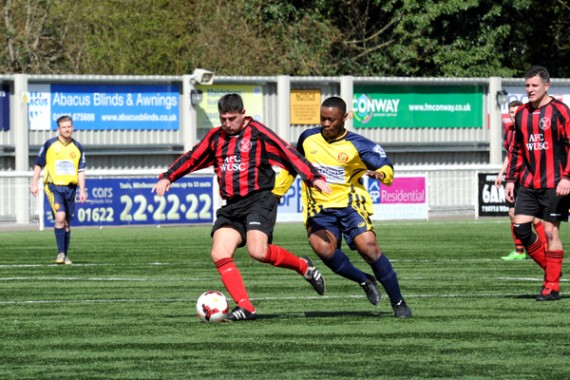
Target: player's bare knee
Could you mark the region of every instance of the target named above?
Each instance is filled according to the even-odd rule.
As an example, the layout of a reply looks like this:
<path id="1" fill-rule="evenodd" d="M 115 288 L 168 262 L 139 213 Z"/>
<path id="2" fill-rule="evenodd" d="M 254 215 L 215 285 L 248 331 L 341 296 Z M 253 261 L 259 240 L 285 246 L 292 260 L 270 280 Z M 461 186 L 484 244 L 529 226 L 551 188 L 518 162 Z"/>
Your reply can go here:
<path id="1" fill-rule="evenodd" d="M 264 263 L 267 255 L 267 247 L 263 248 L 251 247 L 248 246 L 248 255 L 253 259 Z"/>
<path id="2" fill-rule="evenodd" d="M 210 253 L 212 261 L 215 262 L 216 262 L 223 259 L 230 258 L 233 256 L 232 253 L 227 251 L 223 250 L 212 249 Z"/>
<path id="3" fill-rule="evenodd" d="M 331 242 L 326 242 L 320 239 L 310 239 L 309 243 L 314 252 L 322 259 L 327 259 L 333 256 L 336 249 L 336 243 L 334 244 Z"/>
<path id="4" fill-rule="evenodd" d="M 329 259 L 333 256 L 336 249 L 335 248 L 323 247 L 320 248 L 312 247 L 314 252 L 316 253 L 318 257 L 324 260 Z"/>
<path id="5" fill-rule="evenodd" d="M 358 251 L 361 257 L 369 264 L 376 262 L 380 257 L 383 254 L 376 244 L 372 245 L 368 245 L 363 249 L 359 249 Z"/>

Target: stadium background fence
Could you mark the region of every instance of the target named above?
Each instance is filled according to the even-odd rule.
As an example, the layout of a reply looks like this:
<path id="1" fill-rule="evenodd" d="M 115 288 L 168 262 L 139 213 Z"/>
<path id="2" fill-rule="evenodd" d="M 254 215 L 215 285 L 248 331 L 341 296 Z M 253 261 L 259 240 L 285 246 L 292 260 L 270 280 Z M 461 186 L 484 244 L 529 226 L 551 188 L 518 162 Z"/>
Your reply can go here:
<path id="1" fill-rule="evenodd" d="M 473 213 L 476 207 L 477 197 L 476 172 L 498 172 L 502 159 L 502 120 L 506 112 L 506 102 L 499 103 L 499 92 L 509 88 L 508 101 L 525 93 L 523 79 L 487 78 L 397 78 L 344 76 L 340 77 L 241 77 L 215 76 L 213 87 L 230 90 L 253 85 L 259 93 L 264 122 L 286 140 L 294 144 L 303 131 L 319 124 L 294 124 L 291 119 L 292 93 L 305 90 L 318 92 L 321 101 L 330 96 L 340 96 L 352 105 L 357 92 L 365 88 L 401 89 L 412 88 L 420 92 L 439 87 L 475 87 L 482 97 L 481 126 L 477 127 L 427 127 L 415 126 L 382 128 L 359 128 L 357 132 L 381 144 L 395 164 L 397 173 L 413 175 L 426 173 L 430 215 L 440 214 Z M 175 76 L 117 76 L 33 75 L 0 75 L 4 105 L 9 104 L 9 126 L 0 127 L 0 226 L 8 223 L 25 224 L 37 223 L 36 199 L 28 192 L 35 156 L 45 140 L 55 135 L 54 130 L 38 130 L 30 127 L 30 91 L 42 85 L 168 85 L 177 89 L 179 96 L 179 123 L 176 128 L 164 130 L 105 129 L 77 130 L 74 135 L 85 147 L 88 159 L 88 177 L 112 175 L 117 170 L 154 175 L 164 169 L 179 155 L 193 146 L 208 131 L 197 123 L 203 106 L 190 100 L 198 92 L 208 95 L 209 87 L 194 83 L 191 75 Z M 552 88 L 563 94 L 569 93 L 570 79 L 552 79 Z M 348 118 L 347 128 L 354 131 L 353 118 Z M 246 110 L 251 106 L 246 103 Z"/>

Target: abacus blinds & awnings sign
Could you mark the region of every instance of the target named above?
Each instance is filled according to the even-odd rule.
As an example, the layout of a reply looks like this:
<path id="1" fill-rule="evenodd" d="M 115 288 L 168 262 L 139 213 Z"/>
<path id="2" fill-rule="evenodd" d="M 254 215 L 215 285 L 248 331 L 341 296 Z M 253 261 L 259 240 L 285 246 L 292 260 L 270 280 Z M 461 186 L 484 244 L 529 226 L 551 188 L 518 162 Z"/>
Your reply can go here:
<path id="1" fill-rule="evenodd" d="M 73 118 L 76 130 L 178 130 L 180 126 L 180 110 L 179 89 L 177 85 L 128 85 L 94 84 L 79 85 L 69 84 L 31 84 L 29 90 L 29 122 L 31 130 L 57 130 L 56 121 L 61 115 L 69 115 Z"/>

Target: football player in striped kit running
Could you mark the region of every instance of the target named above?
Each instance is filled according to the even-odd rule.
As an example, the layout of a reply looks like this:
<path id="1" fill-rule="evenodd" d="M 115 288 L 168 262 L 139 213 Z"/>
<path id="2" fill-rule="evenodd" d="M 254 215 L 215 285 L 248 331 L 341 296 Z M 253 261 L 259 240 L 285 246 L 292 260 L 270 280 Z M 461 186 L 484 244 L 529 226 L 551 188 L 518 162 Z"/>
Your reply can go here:
<path id="1" fill-rule="evenodd" d="M 228 202 L 215 213 L 217 217 L 213 227 L 211 257 L 221 277 L 223 283 L 237 306 L 229 313 L 227 319 L 231 321 L 252 320 L 256 318 L 256 310 L 251 302 L 240 273 L 233 259 L 238 247 L 246 246 L 249 256 L 256 260 L 278 267 L 294 270 L 305 278 L 319 295 L 325 294 L 325 279 L 315 267 L 309 257 L 298 257 L 281 247 L 271 243 L 276 220 L 278 201 L 272 192 L 275 182 L 275 165 L 297 173 L 312 188 L 319 192 L 330 193 L 330 189 L 323 176 L 293 147 L 264 125 L 245 114 L 245 110 L 241 96 L 237 94 L 226 94 L 219 100 L 218 105 L 221 126 L 212 129 L 193 149 L 179 157 L 159 178 L 152 191 L 161 197 L 170 187 L 171 183 L 191 172 L 212 166 L 217 176 L 221 197 Z"/>

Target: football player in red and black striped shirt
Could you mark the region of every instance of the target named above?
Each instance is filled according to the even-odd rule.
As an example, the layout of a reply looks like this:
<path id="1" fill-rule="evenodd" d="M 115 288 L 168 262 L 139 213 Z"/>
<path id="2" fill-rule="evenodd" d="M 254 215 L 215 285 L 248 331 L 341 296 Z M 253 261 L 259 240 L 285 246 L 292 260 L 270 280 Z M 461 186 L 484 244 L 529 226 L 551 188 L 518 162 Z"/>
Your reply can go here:
<path id="1" fill-rule="evenodd" d="M 503 146 L 504 150 L 507 154 L 504 159 L 503 165 L 496 178 L 495 183 L 496 188 L 500 188 L 505 173 L 508 165 L 508 154 L 509 148 L 514 140 L 515 132 L 514 123 L 516 112 L 523 103 L 518 100 L 513 100 L 508 105 L 510 121 L 512 122 L 505 125 L 503 138 Z M 514 232 L 514 202 L 507 201 L 506 203 L 508 207 L 508 214 L 511 221 L 511 231 L 515 246 L 515 250 L 510 253 L 506 256 L 501 257 L 502 260 L 509 261 L 522 260 L 526 259 L 525 249 L 521 241 L 516 236 Z M 533 222 L 533 226 L 541 241 L 546 245 L 548 244 L 545 234 L 543 222 L 538 218 L 534 218 Z M 517 186 L 515 186 L 514 196 L 516 199 Z"/>
<path id="2" fill-rule="evenodd" d="M 253 259 L 279 267 L 295 270 L 307 280 L 321 296 L 325 291 L 325 280 L 308 257 L 299 258 L 281 247 L 271 244 L 276 218 L 278 202 L 272 191 L 275 181 L 274 165 L 296 172 L 309 185 L 325 193 L 330 193 L 330 188 L 318 171 L 294 148 L 266 126 L 246 115 L 242 98 L 237 94 L 227 94 L 220 99 L 218 104 L 221 126 L 213 129 L 190 151 L 179 157 L 159 179 L 153 190 L 161 197 L 169 189 L 171 183 L 193 171 L 212 166 L 217 176 L 221 197 L 228 202 L 216 212 L 217 218 L 212 230 L 213 239 L 211 257 L 227 290 L 237 305 L 228 316 L 228 320 L 234 321 L 255 319 L 255 309 L 250 300 L 240 273 L 232 259 L 238 247 L 247 246 L 248 253 Z"/>
<path id="3" fill-rule="evenodd" d="M 506 200 L 513 202 L 514 198 L 515 181 L 520 185 L 516 198 L 514 228 L 515 234 L 522 242 L 528 253 L 544 270 L 543 290 L 537 298 L 538 301 L 548 301 L 559 300 L 560 276 L 564 252 L 559 233 L 560 221 L 568 221 L 570 201 L 570 128 L 570 109 L 562 102 L 549 96 L 547 92 L 550 86 L 550 77 L 547 69 L 541 66 L 533 66 L 525 73 L 525 86 L 529 102 L 519 108 L 515 117 L 515 139 L 509 151 L 509 164 L 507 170 Z M 548 245 L 546 251 L 543 244 L 532 231 L 531 226 L 534 216 L 543 219 Z"/>

